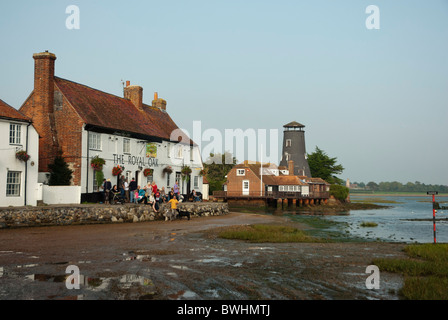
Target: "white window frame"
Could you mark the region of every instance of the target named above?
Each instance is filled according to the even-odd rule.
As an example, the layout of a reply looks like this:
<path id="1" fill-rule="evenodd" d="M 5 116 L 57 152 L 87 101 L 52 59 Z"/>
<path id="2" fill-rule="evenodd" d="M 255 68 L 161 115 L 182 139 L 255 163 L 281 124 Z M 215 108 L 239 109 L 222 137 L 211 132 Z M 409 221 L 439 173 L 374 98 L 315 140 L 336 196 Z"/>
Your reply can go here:
<path id="1" fill-rule="evenodd" d="M 9 197 L 20 197 L 21 193 L 21 172 L 19 171 L 9 171 L 7 172 L 6 191 L 6 196 Z"/>
<path id="2" fill-rule="evenodd" d="M 290 139 L 286 139 L 286 147 L 291 147 L 292 145 L 292 140 Z"/>
<path id="3" fill-rule="evenodd" d="M 131 140 L 128 138 L 123 138 L 123 153 L 126 154 L 130 154 L 131 152 Z"/>
<path id="4" fill-rule="evenodd" d="M 242 183 L 242 194 L 245 195 L 249 195 L 250 193 L 250 181 L 248 180 L 243 180 Z M 247 183 L 247 188 L 246 186 Z"/>
<path id="5" fill-rule="evenodd" d="M 17 123 L 10 123 L 9 140 L 9 144 L 14 145 L 21 145 L 21 129 L 22 125 Z"/>
<path id="6" fill-rule="evenodd" d="M 237 171 L 236 175 L 239 176 L 245 176 L 245 171 L 247 170 L 243 169 L 237 169 Z"/>
<path id="7" fill-rule="evenodd" d="M 94 132 L 90 132 L 89 135 L 89 142 L 88 140 L 89 145 L 89 149 L 92 150 L 102 151 L 102 147 L 101 134 L 99 133 Z"/>

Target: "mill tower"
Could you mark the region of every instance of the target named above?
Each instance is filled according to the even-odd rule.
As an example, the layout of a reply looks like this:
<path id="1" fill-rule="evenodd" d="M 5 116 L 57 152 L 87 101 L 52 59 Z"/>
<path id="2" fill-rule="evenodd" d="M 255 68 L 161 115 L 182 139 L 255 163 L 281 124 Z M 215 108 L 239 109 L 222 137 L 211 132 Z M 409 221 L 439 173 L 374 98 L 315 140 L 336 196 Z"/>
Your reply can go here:
<path id="1" fill-rule="evenodd" d="M 294 166 L 294 175 L 303 175 L 309 177 L 311 177 L 310 169 L 307 160 L 305 144 L 305 133 L 303 129 L 305 126 L 297 122 L 293 121 L 283 126 L 284 127 L 283 144 L 282 153 L 282 157 L 280 165 L 288 168 L 289 161 L 293 160 Z"/>

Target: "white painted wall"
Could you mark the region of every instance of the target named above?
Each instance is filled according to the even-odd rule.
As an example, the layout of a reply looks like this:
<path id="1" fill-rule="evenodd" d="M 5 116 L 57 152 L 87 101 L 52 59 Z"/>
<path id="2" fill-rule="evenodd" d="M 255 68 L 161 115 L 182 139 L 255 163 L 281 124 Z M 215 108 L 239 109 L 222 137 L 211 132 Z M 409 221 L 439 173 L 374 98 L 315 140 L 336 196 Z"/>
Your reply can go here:
<path id="1" fill-rule="evenodd" d="M 81 197 L 81 186 L 53 186 L 43 185 L 42 195 L 44 199 L 42 199 L 45 204 L 79 204 Z"/>
<path id="2" fill-rule="evenodd" d="M 15 121 L 13 120 L 0 119 L 0 206 L 19 206 L 30 205 L 34 206 L 37 204 L 38 190 L 38 162 L 39 158 L 38 149 L 38 135 L 34 127 L 26 122 Z M 18 196 L 7 196 L 6 192 L 8 171 L 13 171 L 20 172 L 20 192 Z M 10 144 L 9 139 L 10 123 L 21 124 L 21 139 L 20 144 Z M 28 162 L 24 162 L 16 159 L 15 154 L 17 150 L 25 150 L 31 156 Z M 27 137 L 28 139 L 28 151 L 27 149 Z M 28 128 L 28 138 L 27 135 L 27 126 Z M 26 204 L 25 201 L 25 193 L 26 195 Z"/>
<path id="3" fill-rule="evenodd" d="M 183 164 L 188 165 L 192 170 L 190 184 L 191 182 L 191 189 L 202 190 L 202 178 L 199 174 L 203 167 L 199 149 L 197 146 L 192 148 L 190 146 L 182 145 L 168 141 L 157 143 L 157 158 L 146 158 L 146 144 L 148 141 L 109 134 L 101 133 L 101 148 L 97 150 L 88 148 L 88 136 L 92 134 L 83 129 L 82 138 L 82 150 L 81 193 L 89 193 L 93 192 L 93 181 L 94 171 L 90 166 L 90 159 L 97 155 L 107 161 L 103 168 L 104 178 L 111 179 L 112 185 L 117 184 L 117 177 L 112 175 L 112 168 L 117 165 L 125 167 L 123 174 L 128 176 L 130 181 L 133 177 L 138 180 L 138 184 L 142 187 L 147 184 L 147 177 L 144 177 L 143 172 L 144 168 L 149 168 L 154 169 L 154 173 L 153 178 L 160 190 L 163 186 L 167 192 L 174 186 L 176 173 L 181 171 Z M 125 153 L 123 149 L 123 139 L 130 139 L 130 153 Z M 167 166 L 171 166 L 173 170 L 168 183 L 167 176 L 163 174 L 163 169 Z M 186 182 L 179 179 L 179 184 L 183 189 L 183 193 L 187 191 Z M 198 181 L 198 188 L 194 188 L 194 176 L 199 176 Z M 178 157 L 178 145 L 182 150 L 182 157 Z"/>

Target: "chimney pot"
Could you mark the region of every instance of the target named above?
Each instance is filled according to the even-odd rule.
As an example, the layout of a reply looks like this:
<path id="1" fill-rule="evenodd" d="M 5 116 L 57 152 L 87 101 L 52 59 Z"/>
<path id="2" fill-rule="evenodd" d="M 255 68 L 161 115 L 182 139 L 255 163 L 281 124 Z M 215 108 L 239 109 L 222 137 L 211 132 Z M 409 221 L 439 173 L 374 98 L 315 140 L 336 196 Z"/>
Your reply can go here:
<path id="1" fill-rule="evenodd" d="M 130 81 L 126 81 L 126 87 L 129 87 L 130 85 Z"/>

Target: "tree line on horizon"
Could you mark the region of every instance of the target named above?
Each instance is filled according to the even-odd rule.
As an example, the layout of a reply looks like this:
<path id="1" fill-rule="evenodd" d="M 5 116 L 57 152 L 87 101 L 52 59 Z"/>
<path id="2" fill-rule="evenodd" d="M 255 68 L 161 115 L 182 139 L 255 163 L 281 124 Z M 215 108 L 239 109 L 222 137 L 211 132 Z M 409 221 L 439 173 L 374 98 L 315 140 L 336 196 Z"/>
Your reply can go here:
<path id="1" fill-rule="evenodd" d="M 394 192 L 422 192 L 426 193 L 428 191 L 437 191 L 441 193 L 448 193 L 448 185 L 438 185 L 428 184 L 422 183 L 418 181 L 412 182 L 408 182 L 405 184 L 396 181 L 388 182 L 380 182 L 378 183 L 371 181 L 366 184 L 363 182 L 354 182 L 353 185 L 357 185 L 359 189 L 367 190 L 371 191 Z"/>

